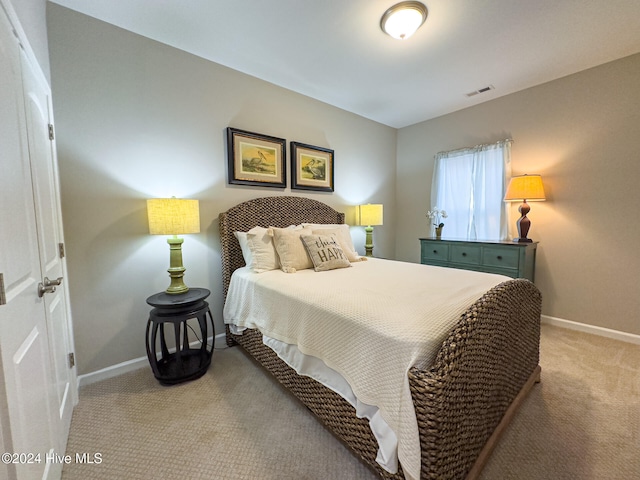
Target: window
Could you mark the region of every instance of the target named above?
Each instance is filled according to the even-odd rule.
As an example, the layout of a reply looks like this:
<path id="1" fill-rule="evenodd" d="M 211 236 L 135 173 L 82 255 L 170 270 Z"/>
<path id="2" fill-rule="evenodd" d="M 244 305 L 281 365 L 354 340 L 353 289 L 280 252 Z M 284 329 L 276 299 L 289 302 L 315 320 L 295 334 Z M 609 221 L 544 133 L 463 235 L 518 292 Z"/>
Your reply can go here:
<path id="1" fill-rule="evenodd" d="M 508 211 L 503 199 L 511 172 L 510 158 L 511 140 L 507 139 L 493 144 L 481 145 L 475 147 L 439 153 L 435 156 L 435 161 L 431 195 L 431 207 L 446 211 L 448 216 L 445 222 L 444 236 L 455 238 L 492 240 L 508 238 Z"/>

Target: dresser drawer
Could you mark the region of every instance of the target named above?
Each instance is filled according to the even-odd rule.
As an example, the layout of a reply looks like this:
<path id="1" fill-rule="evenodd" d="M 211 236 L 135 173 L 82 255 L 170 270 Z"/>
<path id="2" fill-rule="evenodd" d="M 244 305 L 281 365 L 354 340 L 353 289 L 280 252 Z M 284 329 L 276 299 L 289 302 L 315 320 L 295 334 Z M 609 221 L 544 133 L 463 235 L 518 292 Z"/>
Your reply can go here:
<path id="1" fill-rule="evenodd" d="M 520 251 L 515 248 L 505 247 L 507 248 L 491 247 L 484 247 L 483 262 L 482 260 L 483 265 L 498 267 L 518 269 L 519 265 L 519 259 Z"/>
<path id="2" fill-rule="evenodd" d="M 514 243 L 506 241 L 483 241 L 452 239 L 437 239 L 431 238 L 420 238 L 421 248 L 421 263 L 425 264 L 506 275 L 513 278 L 525 278 L 534 282 L 537 242 L 525 243 Z"/>
<path id="3" fill-rule="evenodd" d="M 422 245 L 422 249 L 421 254 L 423 262 L 428 260 L 431 261 L 439 261 L 444 262 L 448 261 L 449 249 L 449 245 L 444 243 L 436 242 L 424 242 Z"/>
<path id="4" fill-rule="evenodd" d="M 481 247 L 474 245 L 470 245 L 450 245 L 451 253 L 450 260 L 451 262 L 467 264 L 474 265 L 481 265 Z"/>

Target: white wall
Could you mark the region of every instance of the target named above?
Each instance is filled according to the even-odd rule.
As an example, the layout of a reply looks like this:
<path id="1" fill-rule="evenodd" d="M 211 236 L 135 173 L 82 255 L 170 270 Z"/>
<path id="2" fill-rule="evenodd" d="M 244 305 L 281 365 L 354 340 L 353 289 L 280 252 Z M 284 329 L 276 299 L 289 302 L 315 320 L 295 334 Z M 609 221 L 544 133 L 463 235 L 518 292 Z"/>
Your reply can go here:
<path id="1" fill-rule="evenodd" d="M 46 19 L 47 0 L 7 0 L 12 6 L 29 41 L 29 43 L 41 68 L 50 84 L 50 73 Z"/>
<path id="2" fill-rule="evenodd" d="M 395 251 L 395 176 L 396 130 L 376 123 L 55 5 L 48 5 L 49 44 L 69 276 L 79 374 L 84 374 L 145 355 L 144 334 L 149 308 L 144 299 L 168 286 L 168 248 L 165 238 L 147 235 L 146 198 L 174 196 L 200 199 L 202 234 L 185 236 L 183 251 L 187 285 L 211 289 L 210 301 L 217 331 L 221 332 L 222 295 L 217 214 L 246 199 L 270 195 L 293 194 L 318 199 L 347 214 L 347 223 L 354 223 L 354 205 L 364 202 L 385 204 L 385 224 L 374 231 L 375 253 L 390 257 Z M 335 192 L 314 194 L 298 191 L 232 186 L 227 185 L 225 128 L 229 126 L 335 149 Z M 362 254 L 364 241 L 362 228 L 354 227 L 351 235 Z"/>
<path id="3" fill-rule="evenodd" d="M 638 181 L 640 175 L 640 54 L 632 56 L 473 107 L 399 130 L 397 176 L 397 212 L 403 212 L 397 223 L 396 259 L 418 262 L 420 255 L 418 237 L 428 235 L 428 222 L 424 215 L 430 206 L 430 191 L 434 156 L 437 152 L 496 141 L 508 137 L 513 138 L 512 155 L 513 174 L 538 173 L 542 174 L 548 201 L 531 203 L 529 238 L 539 241 L 535 282 L 543 293 L 543 314 L 554 317 L 640 335 L 640 255 L 637 250 L 640 227 L 636 210 L 640 196 Z M 516 210 L 513 222 L 519 217 Z"/>

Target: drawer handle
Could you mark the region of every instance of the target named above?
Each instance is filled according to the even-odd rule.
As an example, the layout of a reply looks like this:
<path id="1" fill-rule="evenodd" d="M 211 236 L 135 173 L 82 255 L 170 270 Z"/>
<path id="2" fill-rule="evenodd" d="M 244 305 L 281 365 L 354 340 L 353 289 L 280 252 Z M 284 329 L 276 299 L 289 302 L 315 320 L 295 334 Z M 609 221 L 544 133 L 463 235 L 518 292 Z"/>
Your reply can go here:
<path id="1" fill-rule="evenodd" d="M 462 255 L 464 257 L 467 255 L 466 252 L 463 252 Z"/>
<path id="2" fill-rule="evenodd" d="M 497 258 L 498 260 L 502 260 L 502 256 L 500 255 L 498 255 Z"/>
<path id="3" fill-rule="evenodd" d="M 433 253 L 436 254 L 437 254 L 437 250 L 433 250 Z"/>

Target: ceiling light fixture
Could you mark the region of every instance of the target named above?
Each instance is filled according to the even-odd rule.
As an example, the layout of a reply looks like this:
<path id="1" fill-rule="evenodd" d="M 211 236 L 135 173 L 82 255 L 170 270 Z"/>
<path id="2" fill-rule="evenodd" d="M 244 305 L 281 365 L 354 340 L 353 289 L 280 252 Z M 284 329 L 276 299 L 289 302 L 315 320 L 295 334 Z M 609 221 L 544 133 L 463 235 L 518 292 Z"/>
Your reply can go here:
<path id="1" fill-rule="evenodd" d="M 383 31 L 392 37 L 401 40 L 405 40 L 415 33 L 420 26 L 425 22 L 428 12 L 426 6 L 420 2 L 416 1 L 403 1 L 389 8 L 383 15 L 380 22 L 380 26 Z"/>

